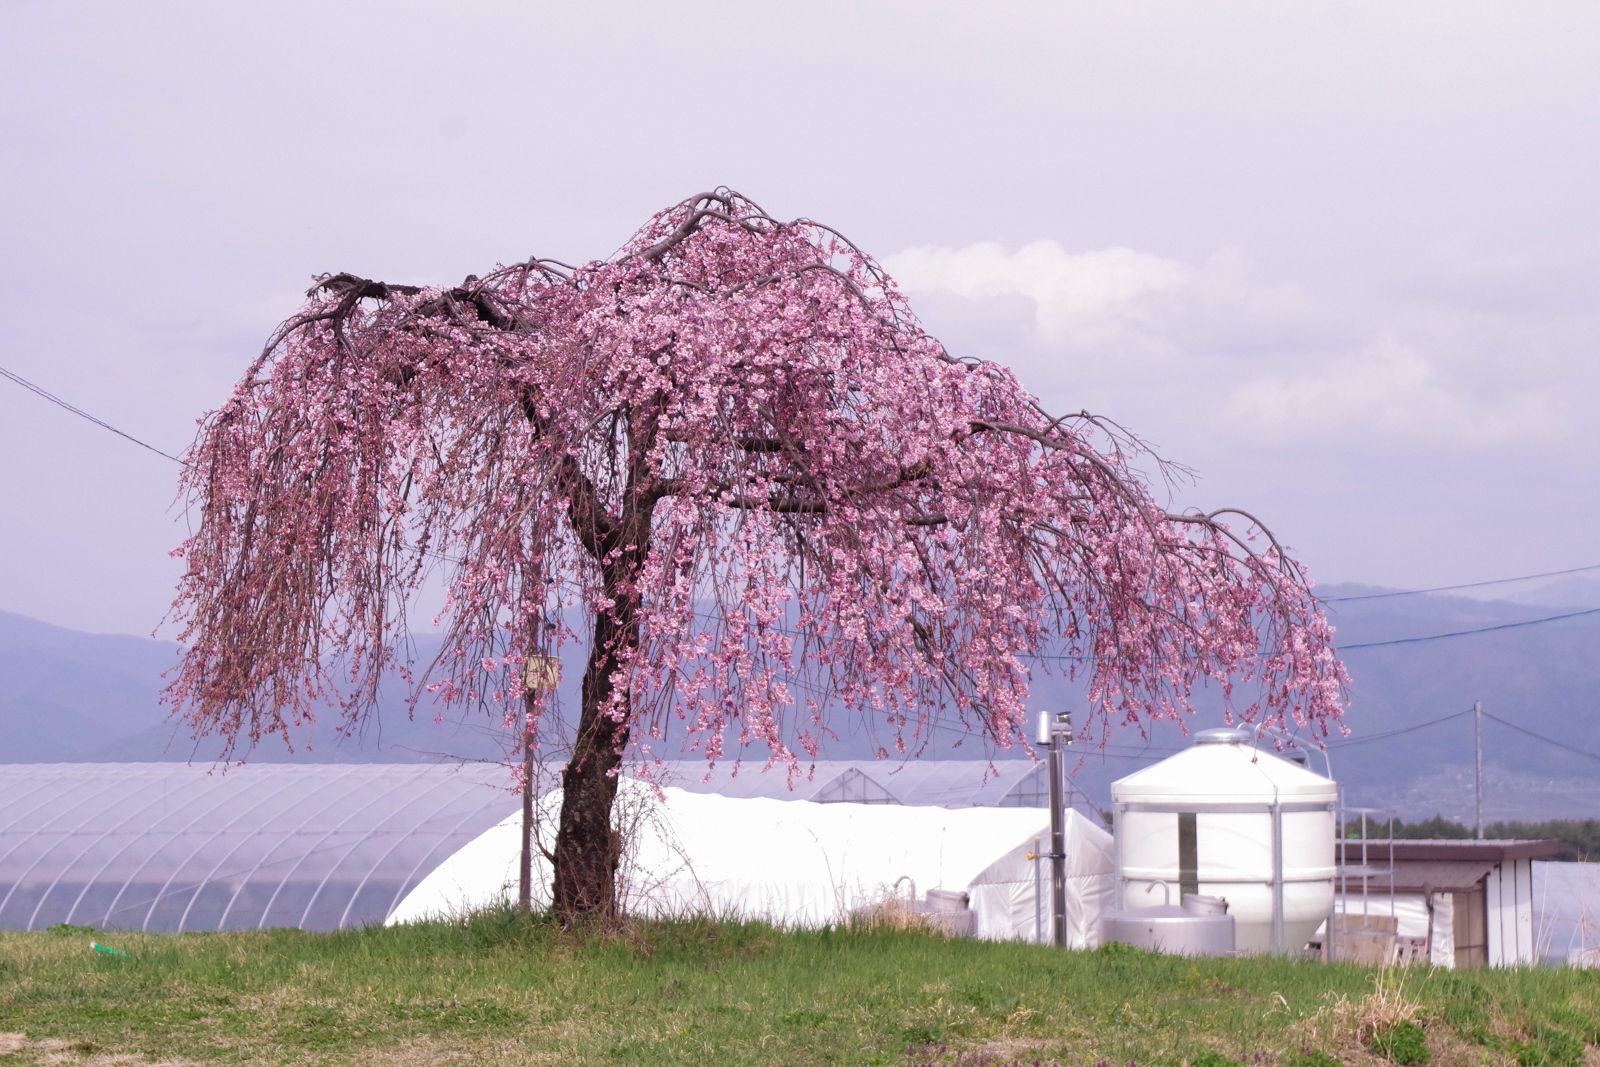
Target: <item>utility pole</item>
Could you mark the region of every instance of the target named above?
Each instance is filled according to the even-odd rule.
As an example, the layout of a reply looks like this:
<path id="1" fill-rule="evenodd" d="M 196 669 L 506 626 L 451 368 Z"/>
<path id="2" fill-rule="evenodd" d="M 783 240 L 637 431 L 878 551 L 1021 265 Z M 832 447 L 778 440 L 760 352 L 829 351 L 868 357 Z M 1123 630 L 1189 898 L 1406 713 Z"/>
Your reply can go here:
<path id="1" fill-rule="evenodd" d="M 1475 812 L 1476 838 L 1481 840 L 1484 836 L 1482 813 L 1482 772 L 1483 768 L 1482 745 L 1482 718 L 1481 701 L 1475 701 L 1473 706 L 1475 751 Z"/>
<path id="2" fill-rule="evenodd" d="M 524 715 L 522 745 L 523 778 L 521 844 L 519 863 L 519 881 L 518 906 L 522 912 L 532 911 L 532 862 L 534 827 L 533 738 L 534 711 L 541 691 L 554 686 L 559 680 L 559 661 L 553 657 L 530 654 L 524 665 Z"/>
<path id="3" fill-rule="evenodd" d="M 1049 800 L 1051 812 L 1051 871 L 1053 944 L 1064 949 L 1067 944 L 1067 932 L 1065 878 L 1064 748 L 1071 740 L 1071 713 L 1063 712 L 1053 715 L 1044 711 L 1040 717 L 1038 742 L 1048 745 Z"/>

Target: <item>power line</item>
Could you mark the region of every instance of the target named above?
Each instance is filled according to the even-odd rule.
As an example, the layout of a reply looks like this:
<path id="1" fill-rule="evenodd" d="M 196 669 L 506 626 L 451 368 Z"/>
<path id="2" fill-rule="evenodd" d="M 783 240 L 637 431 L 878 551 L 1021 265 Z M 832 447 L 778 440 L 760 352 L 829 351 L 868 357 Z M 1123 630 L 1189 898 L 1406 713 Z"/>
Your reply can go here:
<path id="1" fill-rule="evenodd" d="M 1421 643 L 1501 630 L 1530 626 L 1600 613 L 1600 607 L 1518 622 L 1501 624 L 1441 634 L 1335 646 L 1337 652 L 1404 644 Z M 1091 657 L 1085 656 L 1070 656 L 1042 653 L 1019 653 L 1019 658 L 1041 661 L 1085 662 Z M 778 626 L 778 631 L 793 636 L 806 636 L 798 631 Z M 697 616 L 712 619 L 718 618 L 710 613 L 696 612 Z"/>
<path id="2" fill-rule="evenodd" d="M 1426 642 L 1495 631 L 1524 627 L 1589 615 L 1600 614 L 1600 607 L 1535 619 L 1426 636 L 1337 646 L 1337 651 L 1342 652 L 1359 649 Z"/>
<path id="3" fill-rule="evenodd" d="M 1559 741 L 1541 735 L 1484 711 L 1483 716 L 1518 732 L 1558 748 L 1596 760 L 1600 760 L 1600 754 L 1589 752 Z"/>
<path id="4" fill-rule="evenodd" d="M 0 366 L 0 375 L 10 380 L 52 403 L 151 452 L 180 464 L 185 462 L 84 411 L 5 367 Z M 1599 608 L 1536 619 L 1429 636 L 1337 646 L 1339 652 L 1360 649 L 1433 641 L 1474 634 L 1534 625 L 1587 615 L 1600 613 Z M 1583 572 L 1600 568 L 1599 564 L 1525 576 L 1452 586 L 1350 597 L 1324 598 L 1325 603 L 1342 602 L 1470 588 Z M 1083 658 L 1037 654 L 1026 658 L 1040 659 L 1075 660 Z M 463 562 L 436 552 L 425 552 L 438 558 L 457 563 Z"/>
<path id="5" fill-rule="evenodd" d="M 0 375 L 55 405 L 172 462 L 183 464 L 182 460 L 88 413 L 1 365 Z M 1600 613 L 1600 607 L 1542 618 L 1429 636 L 1338 646 L 1339 651 L 1425 642 L 1529 626 Z M 1561 576 L 1600 569 L 1600 564 L 1474 583 L 1346 597 L 1322 598 L 1323 603 L 1350 602 L 1490 586 L 1540 578 Z M 1433 726 L 1470 713 L 1463 711 L 1414 726 L 1328 746 L 1341 749 L 1398 736 Z M 1600 754 L 1592 753 L 1543 736 L 1488 713 L 1495 722 L 1547 744 L 1599 761 Z M 1137 755 L 1109 752 L 1110 746 L 1100 746 L 1097 753 L 1103 757 L 1128 759 L 1155 758 L 1163 752 L 1148 750 Z M 935 729 L 957 732 L 936 718 L 927 725 Z M 1068 659 L 1076 657 L 1040 656 L 1030 658 Z M 441 553 L 428 553 L 448 560 Z"/>
<path id="6" fill-rule="evenodd" d="M 151 445 L 78 408 L 41 387 L 0 365 L 0 375 L 29 390 L 42 398 L 127 440 L 147 450 L 182 465 L 182 460 Z"/>
<path id="7" fill-rule="evenodd" d="M 188 466 L 182 459 L 167 453 L 84 411 L 4 367 L 0 365 L 0 375 L 20 385 L 44 399 L 137 445 L 181 465 Z M 456 564 L 463 564 L 464 560 L 431 550 L 424 550 L 423 554 Z"/>
<path id="8" fill-rule="evenodd" d="M 1327 747 L 1331 749 L 1340 749 L 1394 737 L 1420 730 L 1470 714 L 1472 710 L 1468 709 L 1419 724 L 1395 730 L 1363 737 L 1353 740 L 1329 743 Z"/>
<path id="9" fill-rule="evenodd" d="M 1335 650 L 1339 652 L 1395 645 L 1421 643 L 1502 630 L 1531 626 L 1578 617 L 1600 614 L 1600 607 L 1516 622 L 1500 624 L 1448 633 L 1335 646 Z M 1020 658 L 1039 660 L 1054 660 L 1072 662 L 1080 662 L 1088 658 L 1045 654 L 1022 654 Z"/>
<path id="10" fill-rule="evenodd" d="M 1352 596 L 1317 598 L 1324 603 L 1337 603 L 1396 597 L 1492 586 L 1542 578 L 1568 575 L 1600 569 L 1600 563 L 1574 568 L 1507 578 L 1421 589 L 1396 591 Z"/>

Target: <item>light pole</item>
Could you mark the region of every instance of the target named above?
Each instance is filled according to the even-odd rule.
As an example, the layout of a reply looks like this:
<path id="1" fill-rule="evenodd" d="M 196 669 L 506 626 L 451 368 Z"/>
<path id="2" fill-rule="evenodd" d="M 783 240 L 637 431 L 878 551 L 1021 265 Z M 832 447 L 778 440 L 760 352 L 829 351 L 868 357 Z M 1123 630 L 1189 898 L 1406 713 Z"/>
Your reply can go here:
<path id="1" fill-rule="evenodd" d="M 526 660 L 523 673 L 524 687 L 524 717 L 522 743 L 523 776 L 521 846 L 519 865 L 519 884 L 518 907 L 522 912 L 530 912 L 532 901 L 532 857 L 534 816 L 532 743 L 535 706 L 541 691 L 554 687 L 559 681 L 560 662 L 554 656 L 530 655 Z"/>

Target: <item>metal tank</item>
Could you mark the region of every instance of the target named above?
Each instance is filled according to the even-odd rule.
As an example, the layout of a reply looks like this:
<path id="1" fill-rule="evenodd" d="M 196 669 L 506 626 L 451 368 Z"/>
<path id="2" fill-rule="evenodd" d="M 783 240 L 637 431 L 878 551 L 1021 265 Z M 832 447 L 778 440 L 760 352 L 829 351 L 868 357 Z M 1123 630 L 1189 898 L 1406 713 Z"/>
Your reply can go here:
<path id="1" fill-rule="evenodd" d="M 977 913 L 970 909 L 970 899 L 968 893 L 939 889 L 929 889 L 925 896 L 925 904 L 922 911 L 931 926 L 952 937 L 972 937 L 976 931 Z"/>
<path id="2" fill-rule="evenodd" d="M 1121 890 L 1118 901 L 1124 913 L 1137 911 L 1151 889 L 1164 881 L 1179 887 L 1180 893 L 1224 897 L 1235 929 L 1235 948 L 1242 953 L 1285 953 L 1300 950 L 1329 915 L 1333 903 L 1336 783 L 1256 746 L 1250 729 L 1217 729 L 1198 732 L 1192 747 L 1112 784 L 1116 854 Z"/>
<path id="3" fill-rule="evenodd" d="M 1203 956 L 1233 955 L 1236 950 L 1236 926 L 1234 917 L 1227 914 L 1228 904 L 1224 898 L 1190 893 L 1182 894 L 1180 907 L 1170 905 L 1170 888 L 1165 881 L 1156 881 L 1145 892 L 1160 886 L 1164 890 L 1163 905 L 1107 912 L 1102 919 L 1102 944 L 1116 941 L 1153 951 L 1176 955 Z"/>

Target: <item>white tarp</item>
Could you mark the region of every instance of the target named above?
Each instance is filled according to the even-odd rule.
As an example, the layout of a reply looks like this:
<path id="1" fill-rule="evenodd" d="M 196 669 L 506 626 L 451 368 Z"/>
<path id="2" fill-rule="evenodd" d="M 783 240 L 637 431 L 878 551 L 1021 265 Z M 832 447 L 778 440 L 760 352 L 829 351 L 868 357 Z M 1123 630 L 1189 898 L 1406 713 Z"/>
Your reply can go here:
<path id="1" fill-rule="evenodd" d="M 621 903 L 631 913 L 658 916 L 696 914 L 761 919 L 788 926 L 814 927 L 844 920 L 852 910 L 911 892 L 901 879 L 911 879 L 919 896 L 934 888 L 964 891 L 983 874 L 989 879 L 980 890 L 979 937 L 1033 938 L 1032 900 L 1000 910 L 991 903 L 998 894 L 1013 892 L 1005 862 L 1034 848 L 1035 835 L 1049 841 L 1045 812 L 1024 808 L 943 808 L 731 798 L 668 788 L 659 802 L 648 787 L 625 780 L 619 793 L 618 820 L 629 843 L 621 876 Z M 519 814 L 490 829 L 440 865 L 399 904 L 387 919 L 390 924 L 461 914 L 515 896 L 520 843 Z M 1109 884 L 1109 836 L 1078 815 L 1069 822 L 1069 867 L 1079 878 L 1098 874 Z M 549 848 L 558 797 L 547 796 L 539 804 L 540 837 Z M 536 854 L 536 900 L 548 901 L 549 866 Z M 1105 894 L 1085 891 L 1084 905 L 1097 904 Z M 1031 864 L 1024 860 L 1026 891 L 1032 893 Z M 1098 926 L 1098 911 L 1078 923 Z"/>
<path id="2" fill-rule="evenodd" d="M 1050 839 L 1047 825 L 1039 834 L 1038 843 L 1030 838 L 991 863 L 969 883 L 970 906 L 977 912 L 979 936 L 995 940 L 1050 938 L 1050 860 L 1028 860 L 1028 853 L 1049 852 Z M 1116 883 L 1113 836 L 1076 811 L 1068 810 L 1064 827 L 1067 945 L 1072 948 L 1094 948 L 1100 945 L 1100 918 L 1103 911 L 1112 906 Z"/>
<path id="3" fill-rule="evenodd" d="M 801 772 L 792 782 L 786 765 L 767 766 L 758 761 L 719 764 L 711 773 L 705 760 L 668 761 L 651 769 L 651 777 L 662 786 L 677 786 L 689 792 L 744 798 L 763 797 L 782 800 L 847 801 L 860 800 L 916 806 L 964 807 L 971 806 L 1017 806 L 1041 808 L 1048 780 L 1043 773 L 1046 764 L 1023 760 L 935 760 L 908 758 L 901 760 L 818 760 L 801 764 Z M 852 776 L 865 778 L 870 784 L 863 796 L 838 789 Z"/>
<path id="4" fill-rule="evenodd" d="M 1335 910 L 1356 918 L 1366 915 L 1384 917 L 1395 916 L 1398 936 L 1429 937 L 1431 932 L 1430 912 L 1427 899 L 1420 893 L 1395 892 L 1392 911 L 1389 892 L 1386 887 L 1381 890 L 1374 890 L 1364 899 L 1360 893 L 1335 894 Z"/>

